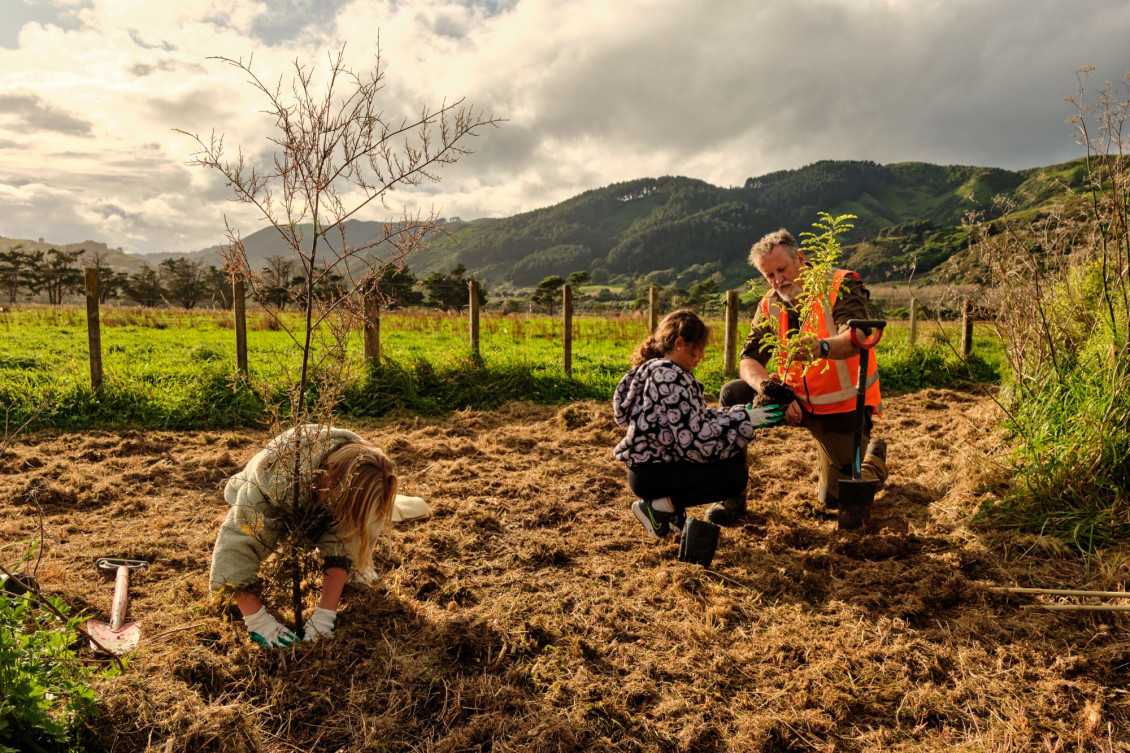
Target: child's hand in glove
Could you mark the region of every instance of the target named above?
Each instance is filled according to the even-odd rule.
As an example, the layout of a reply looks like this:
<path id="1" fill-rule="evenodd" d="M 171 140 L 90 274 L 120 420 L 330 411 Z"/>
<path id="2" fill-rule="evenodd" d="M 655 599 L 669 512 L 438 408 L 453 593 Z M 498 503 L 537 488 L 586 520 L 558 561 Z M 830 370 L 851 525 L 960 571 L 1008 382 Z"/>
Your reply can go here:
<path id="1" fill-rule="evenodd" d="M 264 648 L 282 648 L 289 647 L 297 641 L 297 637 L 293 632 L 277 621 L 264 607 L 255 613 L 243 618 L 252 640 Z"/>
<path id="2" fill-rule="evenodd" d="M 746 410 L 749 415 L 754 429 L 775 426 L 784 424 L 786 420 L 784 414 L 785 407 L 777 404 L 769 405 L 756 408 L 751 403 L 746 405 Z"/>
<path id="3" fill-rule="evenodd" d="M 304 635 L 303 640 L 309 642 L 315 641 L 322 637 L 332 637 L 335 620 L 337 615 L 336 611 L 325 609 L 320 607 L 316 607 L 314 612 L 304 626 Z"/>

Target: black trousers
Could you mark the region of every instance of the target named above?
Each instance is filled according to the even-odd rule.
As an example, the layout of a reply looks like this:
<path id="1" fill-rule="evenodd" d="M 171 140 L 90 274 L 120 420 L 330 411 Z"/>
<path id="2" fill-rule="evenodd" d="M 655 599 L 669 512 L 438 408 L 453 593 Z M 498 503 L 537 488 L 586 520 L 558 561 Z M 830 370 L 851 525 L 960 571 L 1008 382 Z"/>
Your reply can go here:
<path id="1" fill-rule="evenodd" d="M 748 483 L 748 474 L 745 453 L 743 452 L 731 459 L 707 463 L 684 462 L 680 463 L 646 463 L 628 467 L 628 485 L 636 495 L 645 501 L 669 496 L 676 510 L 681 511 L 688 507 L 720 501 L 732 497 L 744 494 Z"/>
<path id="2" fill-rule="evenodd" d="M 839 480 L 852 478 L 854 453 L 855 412 L 828 414 L 813 414 L 802 408 L 802 422 L 816 442 L 818 451 L 818 499 L 824 505 L 832 507 L 838 506 Z M 741 379 L 728 382 L 720 389 L 720 405 L 726 407 L 751 402 L 756 396 L 756 391 Z M 887 475 L 885 464 L 880 468 L 864 461 L 860 477 L 866 479 L 875 478 L 881 481 L 886 479 Z M 860 448 L 867 448 L 873 421 L 871 413 L 869 409 L 865 414 Z"/>

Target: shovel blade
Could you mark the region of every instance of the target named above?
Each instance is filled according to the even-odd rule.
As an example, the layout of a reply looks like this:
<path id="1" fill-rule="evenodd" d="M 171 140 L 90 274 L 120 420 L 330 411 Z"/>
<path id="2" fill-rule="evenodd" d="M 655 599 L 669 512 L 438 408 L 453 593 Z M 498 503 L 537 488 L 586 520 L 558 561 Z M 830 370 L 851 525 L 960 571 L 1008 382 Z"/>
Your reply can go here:
<path id="1" fill-rule="evenodd" d="M 121 656 L 136 649 L 141 635 L 139 623 L 127 623 L 122 625 L 120 629 L 114 630 L 108 623 L 91 620 L 87 622 L 87 628 L 92 638 L 102 645 L 100 646 L 91 641 L 92 650 L 98 651 L 107 650 L 117 656 Z"/>
<path id="2" fill-rule="evenodd" d="M 879 480 L 853 480 L 841 479 L 839 485 L 838 528 L 842 530 L 854 530 L 859 528 L 869 521 L 873 500 L 880 484 Z"/>

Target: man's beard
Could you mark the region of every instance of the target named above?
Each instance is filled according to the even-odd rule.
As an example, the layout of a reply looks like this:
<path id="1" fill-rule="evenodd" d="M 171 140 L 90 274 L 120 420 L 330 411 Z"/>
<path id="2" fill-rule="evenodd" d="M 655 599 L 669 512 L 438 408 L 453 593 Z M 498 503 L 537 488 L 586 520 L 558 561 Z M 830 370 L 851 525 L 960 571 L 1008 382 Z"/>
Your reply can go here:
<path id="1" fill-rule="evenodd" d="M 786 287 L 778 288 L 776 292 L 778 295 L 785 303 L 792 304 L 795 299 L 795 284 L 791 283 Z"/>

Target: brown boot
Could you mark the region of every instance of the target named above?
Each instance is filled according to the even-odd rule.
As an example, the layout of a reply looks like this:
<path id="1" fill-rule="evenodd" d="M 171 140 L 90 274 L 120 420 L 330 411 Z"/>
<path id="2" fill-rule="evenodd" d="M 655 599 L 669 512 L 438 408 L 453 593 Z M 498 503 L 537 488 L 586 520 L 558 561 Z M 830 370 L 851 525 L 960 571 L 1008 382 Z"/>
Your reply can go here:
<path id="1" fill-rule="evenodd" d="M 729 498 L 719 503 L 715 503 L 709 506 L 705 514 L 706 520 L 717 525 L 732 525 L 745 516 L 747 509 L 746 495 L 743 493 L 737 496 Z"/>
<path id="2" fill-rule="evenodd" d="M 872 439 L 867 446 L 865 454 L 861 464 L 864 478 L 873 478 L 879 480 L 881 484 L 885 481 L 888 475 L 888 471 L 886 463 L 887 447 L 885 440 L 879 439 Z"/>

